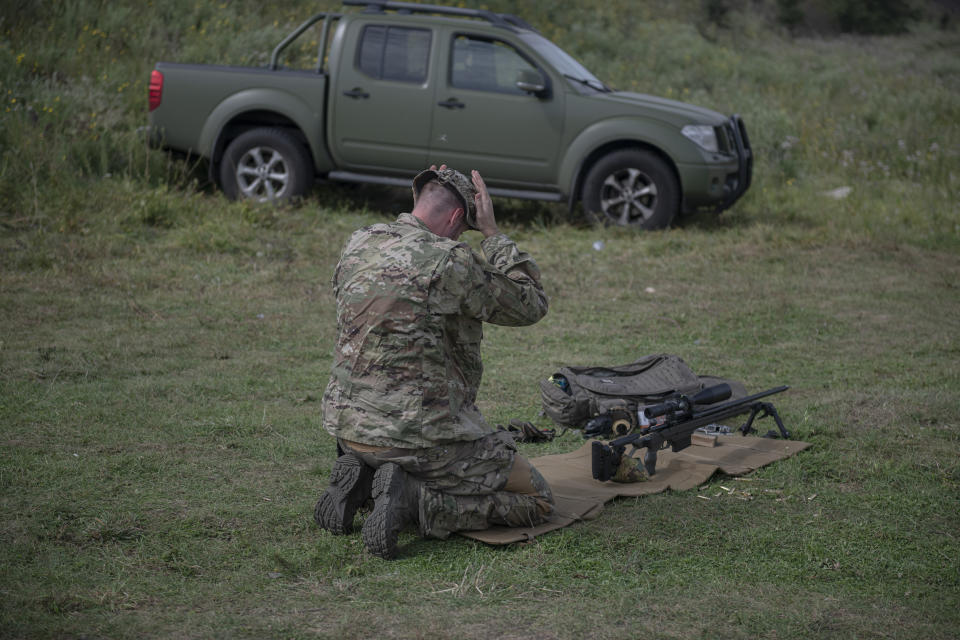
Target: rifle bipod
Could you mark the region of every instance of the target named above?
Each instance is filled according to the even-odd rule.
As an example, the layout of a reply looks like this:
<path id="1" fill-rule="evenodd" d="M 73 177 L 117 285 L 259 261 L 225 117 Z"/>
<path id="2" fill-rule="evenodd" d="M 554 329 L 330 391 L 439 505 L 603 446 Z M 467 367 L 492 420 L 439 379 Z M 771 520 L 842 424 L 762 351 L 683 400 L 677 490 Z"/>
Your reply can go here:
<path id="1" fill-rule="evenodd" d="M 785 439 L 790 439 L 790 434 L 786 429 L 776 409 L 772 403 L 766 402 L 757 402 L 752 405 L 750 414 L 747 420 L 738 430 L 745 436 L 758 430 L 753 427 L 753 423 L 756 418 L 763 418 L 769 416 L 773 417 L 779 430 L 779 436 L 772 428 L 762 437 L 769 438 L 776 438 L 781 436 Z"/>

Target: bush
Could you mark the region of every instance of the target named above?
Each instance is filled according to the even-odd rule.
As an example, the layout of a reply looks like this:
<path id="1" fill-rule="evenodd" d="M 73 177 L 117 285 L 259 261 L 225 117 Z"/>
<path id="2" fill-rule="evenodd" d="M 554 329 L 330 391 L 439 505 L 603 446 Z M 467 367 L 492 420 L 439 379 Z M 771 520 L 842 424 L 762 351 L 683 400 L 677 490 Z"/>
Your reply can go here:
<path id="1" fill-rule="evenodd" d="M 804 20 L 804 12 L 801 6 L 800 0 L 777 0 L 777 19 L 780 24 L 784 26 L 792 32 L 800 26 L 801 26 Z"/>
<path id="2" fill-rule="evenodd" d="M 838 3 L 836 14 L 840 29 L 844 32 L 848 32 L 867 34 L 891 34 L 902 33 L 907 30 L 907 24 L 918 17 L 918 11 L 906 0 L 844 0 Z"/>

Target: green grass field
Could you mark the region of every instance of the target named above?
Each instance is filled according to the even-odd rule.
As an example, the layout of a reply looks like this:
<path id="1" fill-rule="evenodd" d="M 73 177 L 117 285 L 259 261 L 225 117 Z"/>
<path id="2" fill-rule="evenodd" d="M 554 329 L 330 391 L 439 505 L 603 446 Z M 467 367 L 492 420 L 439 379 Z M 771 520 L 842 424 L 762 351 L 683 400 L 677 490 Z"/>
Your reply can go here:
<path id="1" fill-rule="evenodd" d="M 0 8 L 0 580 L 0 636 L 15 638 L 222 637 L 573 638 L 957 638 L 960 634 L 960 464 L 960 41 L 955 20 L 939 20 L 930 7 L 905 33 L 878 37 L 780 28 L 774 2 L 489 2 L 482 6 L 520 13 L 614 86 L 672 97 L 744 116 L 758 155 L 754 185 L 741 202 L 720 217 L 699 213 L 669 231 L 641 234 L 587 227 L 558 207 L 496 200 L 501 227 L 539 260 L 552 310 L 540 324 L 524 329 L 487 328 L 481 407 L 491 422 L 540 418 L 537 382 L 564 364 L 622 364 L 647 353 L 676 352 L 698 371 L 741 379 L 752 389 L 789 384 L 776 403 L 789 429 L 812 448 L 741 479 L 717 476 L 699 489 L 613 502 L 597 520 L 577 524 L 524 545 L 496 548 L 457 537 L 441 543 L 405 535 L 403 557 L 388 563 L 367 555 L 359 536 L 333 537 L 312 524 L 312 508 L 335 458 L 333 441 L 319 427 L 319 404 L 331 362 L 336 317 L 329 282 L 342 243 L 352 230 L 409 208 L 405 190 L 319 185 L 303 206 L 278 208 L 228 202 L 205 182 L 205 170 L 147 148 L 135 130 L 146 122 L 147 73 L 158 60 L 261 65 L 272 45 L 310 13 L 336 3 L 221 1 L 43 3 L 15 0 Z M 548 445 L 522 445 L 530 457 L 575 449 L 583 440 L 570 432 Z M 721 21 L 711 7 L 728 7 Z"/>

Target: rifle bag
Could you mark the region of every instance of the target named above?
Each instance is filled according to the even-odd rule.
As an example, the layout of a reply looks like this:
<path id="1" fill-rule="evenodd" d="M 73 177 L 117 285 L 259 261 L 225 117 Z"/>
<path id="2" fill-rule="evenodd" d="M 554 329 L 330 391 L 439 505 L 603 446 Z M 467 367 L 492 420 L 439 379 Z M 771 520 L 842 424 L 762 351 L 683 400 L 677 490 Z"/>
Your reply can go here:
<path id="1" fill-rule="evenodd" d="M 576 366 L 562 367 L 549 379 L 540 381 L 543 410 L 558 426 L 580 428 L 593 417 L 607 412 L 616 407 L 624 407 L 635 413 L 638 407 L 660 402 L 677 393 L 691 396 L 704 388 L 723 382 L 728 382 L 733 390 L 732 400 L 747 395 L 745 387 L 741 383 L 713 376 L 699 376 L 678 356 L 667 354 L 647 355 L 629 364 L 609 367 L 601 366 Z"/>

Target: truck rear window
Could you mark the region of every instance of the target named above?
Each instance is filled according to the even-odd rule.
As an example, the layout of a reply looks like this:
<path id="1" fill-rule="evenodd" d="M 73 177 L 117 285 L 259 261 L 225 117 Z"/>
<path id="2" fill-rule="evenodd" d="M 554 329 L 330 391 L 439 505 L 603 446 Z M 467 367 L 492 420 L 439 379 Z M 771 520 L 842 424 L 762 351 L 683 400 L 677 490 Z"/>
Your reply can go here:
<path id="1" fill-rule="evenodd" d="M 431 39 L 431 30 L 377 25 L 368 25 L 363 30 L 358 48 L 356 64 L 363 73 L 375 79 L 390 80 L 403 82 L 420 83 L 426 81 Z"/>

